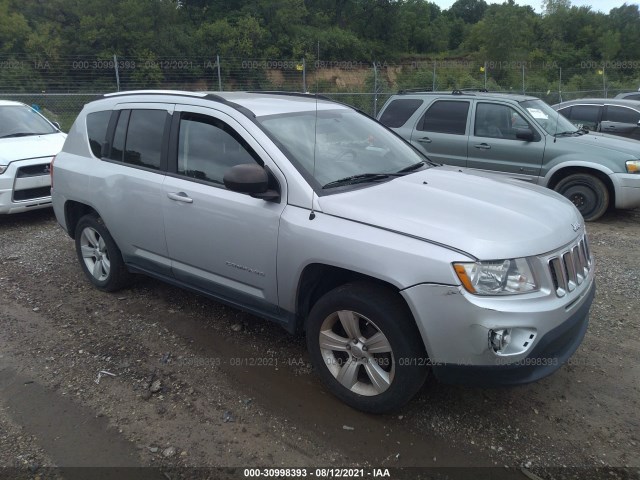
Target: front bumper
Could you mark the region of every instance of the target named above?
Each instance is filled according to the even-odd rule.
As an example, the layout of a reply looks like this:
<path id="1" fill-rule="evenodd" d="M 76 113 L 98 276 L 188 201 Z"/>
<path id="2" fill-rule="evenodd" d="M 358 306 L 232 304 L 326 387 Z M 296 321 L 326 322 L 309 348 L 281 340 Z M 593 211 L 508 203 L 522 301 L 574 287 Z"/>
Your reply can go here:
<path id="1" fill-rule="evenodd" d="M 4 173 L 0 174 L 0 214 L 18 213 L 41 208 L 48 208 L 52 205 L 50 193 L 50 176 L 47 170 L 52 157 L 38 158 L 11 162 Z"/>
<path id="2" fill-rule="evenodd" d="M 589 312 L 595 293 L 595 281 L 592 268 L 584 282 L 569 295 L 561 298 L 548 290 L 527 296 L 516 296 L 497 298 L 479 297 L 468 294 L 461 287 L 440 285 L 417 285 L 401 292 L 408 304 L 416 320 L 429 357 L 429 364 L 437 378 L 446 383 L 461 383 L 486 386 L 517 384 L 532 382 L 551 374 L 567 361 L 581 343 L 588 325 Z M 521 330 L 534 333 L 534 339 L 530 341 L 528 335 L 520 344 L 520 349 L 514 354 L 502 354 L 494 352 L 490 343 L 490 333 L 500 329 Z"/>
<path id="3" fill-rule="evenodd" d="M 513 363 L 508 364 L 483 366 L 440 364 L 433 365 L 432 370 L 437 379 L 444 383 L 463 384 L 471 386 L 499 386 L 523 384 L 533 382 L 550 375 L 560 368 L 573 354 L 582 342 L 588 326 L 589 316 L 589 309 L 595 294 L 595 282 L 591 287 L 584 302 L 565 322 L 545 334 L 538 342 L 529 355 Z"/>
<path id="4" fill-rule="evenodd" d="M 617 173 L 609 176 L 614 184 L 615 194 L 615 207 L 621 209 L 630 209 L 640 207 L 640 174 L 629 174 Z"/>

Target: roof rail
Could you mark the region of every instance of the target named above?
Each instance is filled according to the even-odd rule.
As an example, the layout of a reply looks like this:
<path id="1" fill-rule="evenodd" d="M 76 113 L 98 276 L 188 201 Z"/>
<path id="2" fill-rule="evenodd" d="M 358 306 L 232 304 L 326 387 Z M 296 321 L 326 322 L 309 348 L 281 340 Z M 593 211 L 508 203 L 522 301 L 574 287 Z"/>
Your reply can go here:
<path id="1" fill-rule="evenodd" d="M 403 89 L 398 91 L 398 94 L 417 93 L 432 93 L 434 89 L 430 88 L 411 88 L 407 89 Z"/>
<path id="2" fill-rule="evenodd" d="M 306 98 L 315 98 L 327 100 L 331 100 L 332 99 L 326 96 L 326 95 L 310 93 L 300 92 L 278 91 L 272 91 L 264 90 L 266 91 L 256 90 L 248 91 L 245 93 L 258 94 L 281 95 L 286 96 L 294 96 Z"/>
<path id="3" fill-rule="evenodd" d="M 462 89 L 455 89 L 452 91 L 452 95 L 457 95 L 470 94 L 474 92 L 482 93 L 486 93 L 490 92 L 486 89 L 482 88 L 466 88 Z"/>

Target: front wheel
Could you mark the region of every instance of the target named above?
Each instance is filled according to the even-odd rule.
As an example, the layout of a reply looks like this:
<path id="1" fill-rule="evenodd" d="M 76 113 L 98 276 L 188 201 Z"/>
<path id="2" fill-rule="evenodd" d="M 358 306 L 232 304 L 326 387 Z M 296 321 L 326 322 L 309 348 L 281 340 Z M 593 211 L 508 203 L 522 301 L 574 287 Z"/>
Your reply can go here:
<path id="1" fill-rule="evenodd" d="M 324 295 L 313 307 L 309 315 L 306 332 L 308 349 L 314 366 L 321 380 L 333 394 L 352 407 L 370 413 L 383 413 L 397 409 L 409 401 L 422 386 L 427 374 L 427 359 L 420 335 L 411 314 L 403 300 L 398 294 L 378 285 L 366 283 L 354 283 L 341 286 Z"/>
<path id="2" fill-rule="evenodd" d="M 578 209 L 582 215 L 585 221 L 593 221 L 598 219 L 606 212 L 609 205 L 609 193 L 607 188 L 602 181 L 593 175 L 580 173 L 571 175 L 564 178 L 555 186 L 555 190 L 570 200 Z"/>
<path id="3" fill-rule="evenodd" d="M 75 242 L 77 255 L 81 266 L 85 274 L 95 287 L 104 291 L 116 291 L 127 285 L 131 276 L 124 263 L 120 251 L 101 218 L 95 215 L 86 215 L 80 219 L 76 227 Z"/>

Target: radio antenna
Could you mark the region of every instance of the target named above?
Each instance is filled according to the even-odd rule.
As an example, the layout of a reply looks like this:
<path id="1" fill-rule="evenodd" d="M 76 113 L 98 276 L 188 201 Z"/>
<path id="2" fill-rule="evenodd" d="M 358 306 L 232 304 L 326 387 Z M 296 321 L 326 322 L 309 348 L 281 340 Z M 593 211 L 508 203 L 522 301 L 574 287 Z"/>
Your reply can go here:
<path id="1" fill-rule="evenodd" d="M 316 60 L 315 79 L 315 107 L 314 130 L 313 157 L 313 170 L 312 175 L 315 179 L 316 161 L 317 139 L 318 111 L 318 69 L 320 64 L 318 60 Z M 313 220 L 316 216 L 314 210 L 315 190 L 314 192 L 312 188 L 311 205 L 311 209 L 309 217 L 309 220 Z M 318 43 L 318 58 L 319 60 L 319 40 Z"/>

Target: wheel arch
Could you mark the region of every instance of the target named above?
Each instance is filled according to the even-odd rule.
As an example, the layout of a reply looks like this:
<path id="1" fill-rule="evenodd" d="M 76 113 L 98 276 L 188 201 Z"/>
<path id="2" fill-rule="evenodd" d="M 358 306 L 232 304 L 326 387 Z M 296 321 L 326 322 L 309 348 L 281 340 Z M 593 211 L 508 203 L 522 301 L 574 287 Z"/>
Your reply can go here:
<path id="1" fill-rule="evenodd" d="M 549 188 L 555 190 L 555 188 L 560 181 L 570 175 L 575 174 L 586 174 L 594 176 L 603 182 L 608 191 L 610 200 L 609 203 L 610 207 L 615 205 L 616 202 L 615 187 L 609 175 L 606 171 L 595 168 L 579 165 L 573 165 L 569 166 L 561 167 L 551 173 L 546 185 Z"/>
<path id="2" fill-rule="evenodd" d="M 406 301 L 399 293 L 399 288 L 388 282 L 372 276 L 355 271 L 342 268 L 327 264 L 317 263 L 312 263 L 305 267 L 300 276 L 296 296 L 296 314 L 297 322 L 296 329 L 299 331 L 305 331 L 307 318 L 309 313 L 314 305 L 323 295 L 336 288 L 347 283 L 358 282 L 366 282 L 375 284 L 384 287 L 397 294 L 405 305 L 409 314 L 413 317 L 410 309 Z"/>
<path id="3" fill-rule="evenodd" d="M 64 209 L 66 226 L 68 235 L 73 239 L 75 239 L 75 233 L 78 222 L 84 216 L 92 213 L 98 216 L 98 212 L 92 207 L 86 204 L 72 200 L 68 200 L 65 204 Z"/>

